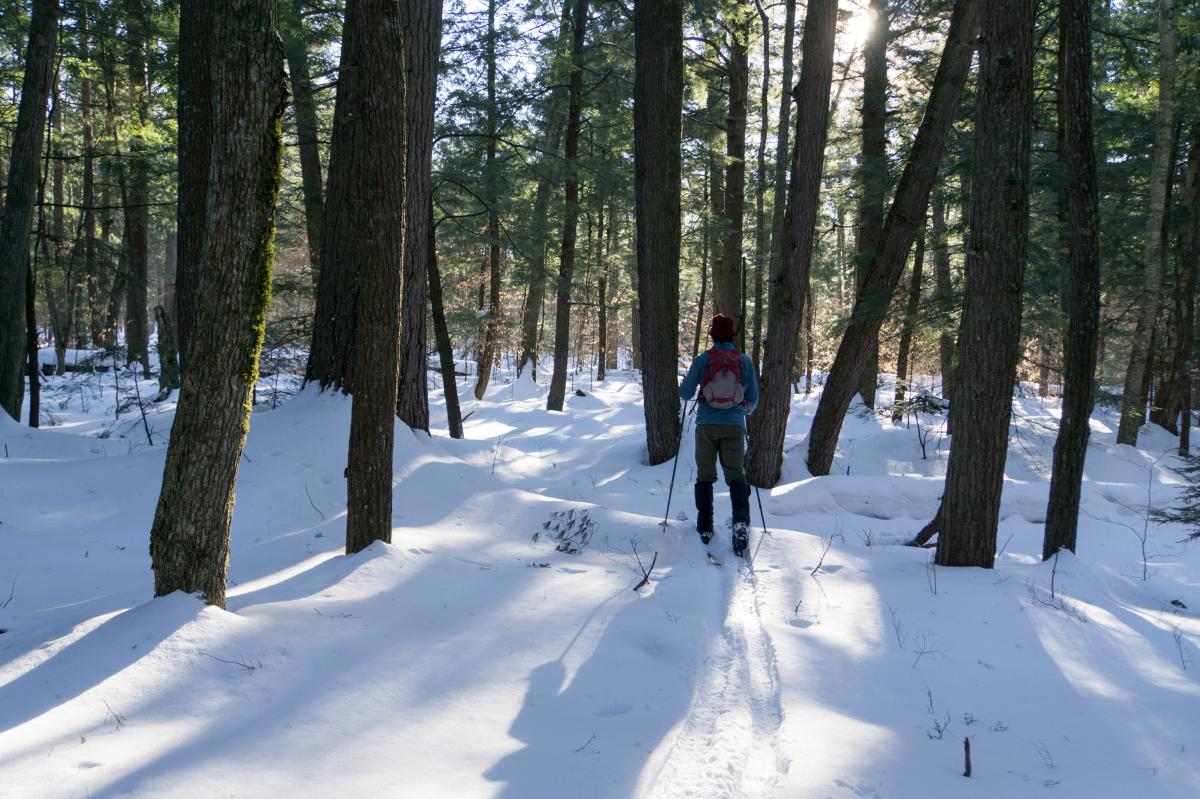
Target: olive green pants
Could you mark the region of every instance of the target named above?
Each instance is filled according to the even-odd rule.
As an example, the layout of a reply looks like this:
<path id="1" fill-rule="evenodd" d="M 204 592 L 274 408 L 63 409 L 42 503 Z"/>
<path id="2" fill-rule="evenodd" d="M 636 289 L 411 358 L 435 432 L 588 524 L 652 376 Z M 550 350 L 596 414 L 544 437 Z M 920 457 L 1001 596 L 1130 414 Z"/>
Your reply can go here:
<path id="1" fill-rule="evenodd" d="M 744 467 L 745 449 L 745 430 L 739 425 L 697 425 L 695 438 L 696 458 L 698 472 L 696 481 L 705 482 L 715 482 L 717 478 L 716 464 L 719 457 L 727 484 L 745 481 Z"/>

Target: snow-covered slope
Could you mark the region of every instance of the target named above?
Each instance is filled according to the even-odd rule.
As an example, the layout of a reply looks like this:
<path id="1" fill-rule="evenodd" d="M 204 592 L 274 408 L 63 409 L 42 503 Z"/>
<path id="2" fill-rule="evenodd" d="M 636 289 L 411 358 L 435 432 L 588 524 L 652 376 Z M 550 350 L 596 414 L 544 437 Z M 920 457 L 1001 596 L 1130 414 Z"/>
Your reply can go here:
<path id="1" fill-rule="evenodd" d="M 1038 562 L 1057 406 L 1034 399 L 1017 400 L 996 570 L 933 569 L 929 551 L 898 546 L 936 511 L 948 442 L 934 424 L 924 459 L 916 430 L 862 412 L 848 420 L 833 478 L 807 479 L 801 445 L 817 396 L 796 398 L 783 486 L 761 495 L 769 533 L 753 536 L 753 564 L 739 564 L 719 540 L 723 566 L 711 567 L 691 527 L 692 446 L 686 435 L 667 531 L 660 530 L 672 465 L 645 465 L 640 387 L 621 372 L 584 397 L 569 396 L 565 413 L 546 412 L 541 388 L 529 382 L 495 385 L 483 402 L 468 402 L 467 441 L 397 429 L 394 543 L 343 556 L 348 400 L 309 392 L 255 415 L 239 481 L 226 612 L 181 595 L 153 599 L 147 542 L 171 415 L 169 402 L 152 417 L 150 446 L 138 415 L 116 424 L 102 401 L 60 407 L 63 428 L 32 431 L 0 418 L 0 613 L 0 790 L 4 797 L 146 796 L 681 797 L 1012 797 L 1051 789 L 1050 795 L 1192 797 L 1200 790 L 1200 763 L 1191 752 L 1200 729 L 1200 559 L 1178 528 L 1144 525 L 1144 506 L 1168 504 L 1178 491 L 1168 435 L 1145 431 L 1142 450 L 1113 445 L 1113 417 L 1098 411 L 1088 465 L 1078 556 Z M 586 509 L 597 530 L 581 555 L 558 553 L 541 528 L 553 512 Z M 974 775 L 963 778 L 963 738 L 970 739 Z M 657 553 L 651 583 L 637 594 L 635 584 Z"/>

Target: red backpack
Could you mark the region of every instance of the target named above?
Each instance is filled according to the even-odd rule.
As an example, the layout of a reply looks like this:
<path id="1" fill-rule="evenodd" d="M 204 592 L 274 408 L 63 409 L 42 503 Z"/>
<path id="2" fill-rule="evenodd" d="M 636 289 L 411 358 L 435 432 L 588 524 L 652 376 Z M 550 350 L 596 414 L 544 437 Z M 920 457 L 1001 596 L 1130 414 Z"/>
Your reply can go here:
<path id="1" fill-rule="evenodd" d="M 742 404 L 744 400 L 741 354 L 736 348 L 731 350 L 713 348 L 707 351 L 707 365 L 701 385 L 701 397 L 708 406 L 715 409 L 728 409 Z"/>

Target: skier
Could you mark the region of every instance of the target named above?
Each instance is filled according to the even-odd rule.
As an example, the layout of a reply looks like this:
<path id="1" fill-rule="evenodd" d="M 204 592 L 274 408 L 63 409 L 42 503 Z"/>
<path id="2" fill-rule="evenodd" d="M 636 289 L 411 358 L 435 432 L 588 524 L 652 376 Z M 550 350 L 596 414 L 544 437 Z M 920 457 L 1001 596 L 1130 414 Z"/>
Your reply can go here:
<path id="1" fill-rule="evenodd" d="M 697 480 L 695 487 L 695 501 L 698 514 L 697 529 L 703 542 L 708 545 L 713 535 L 713 485 L 717 478 L 716 463 L 719 457 L 730 493 L 733 513 L 733 548 L 736 555 L 742 555 L 747 545 L 750 520 L 749 490 L 744 471 L 746 416 L 754 411 L 758 401 L 758 384 L 752 360 L 734 347 L 735 321 L 725 314 L 717 314 L 712 320 L 709 332 L 714 346 L 694 360 L 678 391 L 683 400 L 691 399 L 699 390 L 695 440 L 696 448 Z"/>

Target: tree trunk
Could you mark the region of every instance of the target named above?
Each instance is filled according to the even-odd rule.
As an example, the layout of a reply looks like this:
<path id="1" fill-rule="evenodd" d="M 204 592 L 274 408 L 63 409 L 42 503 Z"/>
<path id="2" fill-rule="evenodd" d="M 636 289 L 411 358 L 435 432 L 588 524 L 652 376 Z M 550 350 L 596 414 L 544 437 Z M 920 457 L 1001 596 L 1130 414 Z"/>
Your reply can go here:
<path id="1" fill-rule="evenodd" d="M 940 165 L 946 136 L 958 112 L 960 99 L 970 68 L 982 0 L 958 0 L 954 8 L 947 40 L 924 114 L 885 223 L 883 232 L 826 382 L 810 432 L 807 464 L 812 475 L 827 475 L 832 463 L 841 426 L 870 356 L 871 343 L 875 341 L 920 224 Z"/>
<path id="2" fill-rule="evenodd" d="M 795 33 L 796 0 L 785 0 L 785 22 L 783 38 L 780 103 L 778 119 L 774 172 L 770 251 L 768 277 L 771 282 L 776 279 L 780 269 L 783 240 L 783 227 L 788 187 L 788 168 L 790 156 L 790 113 L 793 100 L 793 48 Z M 839 238 L 842 231 L 839 226 Z"/>
<path id="3" fill-rule="evenodd" d="M 169 234 L 166 241 L 164 260 L 166 285 L 160 304 L 156 305 L 154 313 L 157 327 L 157 352 L 160 366 L 159 377 L 159 391 L 160 399 L 165 399 L 174 390 L 181 386 L 181 375 L 178 358 L 178 347 L 175 326 L 176 315 L 175 308 L 175 282 L 177 271 L 177 235 Z"/>
<path id="4" fill-rule="evenodd" d="M 150 550 L 157 596 L 178 590 L 202 593 L 207 603 L 224 606 L 230 530 L 238 468 L 248 427 L 251 393 L 256 380 L 273 259 L 274 214 L 279 178 L 281 144 L 279 130 L 285 99 L 283 60 L 275 33 L 275 0 L 216 0 L 205 13 L 211 25 L 211 121 L 211 170 L 203 246 L 189 359 L 167 453 L 162 486 L 151 532 Z M 204 110 L 185 105 L 189 113 Z"/>
<path id="5" fill-rule="evenodd" d="M 770 19 L 760 0 L 756 0 L 762 31 L 762 75 L 759 102 L 759 136 L 755 193 L 756 217 L 754 298 L 751 339 L 751 355 L 756 373 L 760 371 L 765 275 L 769 260 L 765 212 L 765 198 L 767 182 L 766 155 L 769 121 L 770 63 Z M 786 97 L 787 87 L 783 87 L 783 92 Z"/>
<path id="6" fill-rule="evenodd" d="M 24 363 L 29 385 L 30 401 L 28 411 L 28 425 L 32 428 L 38 428 L 40 424 L 40 377 L 39 344 L 35 310 L 36 292 L 35 278 L 27 255 L 26 257 L 26 279 L 25 284 L 26 294 L 24 305 L 25 310 L 24 329 Z M 19 404 L 17 410 L 19 415 Z"/>
<path id="7" fill-rule="evenodd" d="M 635 0 L 634 20 L 636 57 L 634 95 L 634 133 L 637 272 L 643 391 L 649 464 L 655 465 L 671 459 L 678 450 L 680 431 L 678 388 L 679 266 L 681 239 L 681 211 L 680 198 L 683 83 L 683 0 Z"/>
<path id="8" fill-rule="evenodd" d="M 956 398 L 958 419 L 949 456 L 936 561 L 940 565 L 993 567 L 1008 437 L 1012 393 L 1019 353 L 1023 278 L 1028 246 L 1030 145 L 1032 125 L 1034 30 L 1037 0 L 1010 0 L 1005 3 L 986 3 L 983 15 L 974 144 L 970 231 L 967 251 L 966 284 L 960 339 L 959 391 Z"/>
<path id="9" fill-rule="evenodd" d="M 569 343 L 570 299 L 575 257 L 579 199 L 579 182 L 577 162 L 581 123 L 584 42 L 589 0 L 576 0 L 572 17 L 572 67 L 570 75 L 569 110 L 565 142 L 565 157 L 567 173 L 565 184 L 564 217 L 559 274 L 556 295 L 554 363 L 547 399 L 547 410 L 561 411 L 564 404 Z"/>
<path id="10" fill-rule="evenodd" d="M 92 91 L 88 5 L 83 5 L 79 16 L 80 36 L 80 73 L 83 150 L 83 182 L 82 193 L 84 249 L 84 271 L 87 282 L 88 312 L 91 347 L 96 348 L 104 346 L 103 301 L 96 248 L 95 177 L 95 152 L 93 118 L 93 96 Z"/>
<path id="11" fill-rule="evenodd" d="M 27 339 L 24 306 L 27 301 L 27 284 L 29 269 L 29 242 L 35 196 L 39 183 L 38 169 L 41 157 L 46 125 L 47 104 L 52 84 L 59 8 L 56 0 L 34 0 L 23 81 L 4 198 L 4 211 L 0 221 L 0 407 L 14 419 L 19 420 L 24 391 L 23 373 L 26 362 Z"/>
<path id="12" fill-rule="evenodd" d="M 487 133 L 484 177 L 485 181 L 485 195 L 488 213 L 488 257 L 487 280 L 488 290 L 485 320 L 483 326 L 483 345 L 478 349 L 477 378 L 474 393 L 476 400 L 482 400 L 488 385 L 496 351 L 499 326 L 501 283 L 501 256 L 496 159 L 499 118 L 496 95 L 496 34 L 495 20 L 498 0 L 489 0 L 486 59 L 487 65 Z M 580 71 L 580 89 L 582 79 Z"/>
<path id="13" fill-rule="evenodd" d="M 780 271 L 772 276 L 767 346 L 765 352 L 759 408 L 751 418 L 750 429 L 752 440 L 748 469 L 752 484 L 769 488 L 778 482 L 781 471 L 785 430 L 790 408 L 791 390 L 790 378 L 805 304 L 815 242 L 815 232 L 828 123 L 838 0 L 810 0 L 804 26 L 801 76 L 796 90 L 797 118 L 792 173 L 782 231 L 784 238 Z"/>
<path id="14" fill-rule="evenodd" d="M 435 340 L 439 356 L 439 367 L 443 382 L 443 391 L 446 405 L 449 432 L 452 438 L 461 439 L 463 435 L 462 421 L 458 393 L 453 349 L 445 317 L 442 286 L 436 248 L 436 225 L 433 220 L 432 197 L 428 207 L 427 238 L 427 270 L 429 282 L 429 295 Z"/>
<path id="15" fill-rule="evenodd" d="M 429 209 L 432 193 L 432 159 L 434 112 L 442 21 L 442 0 L 404 0 L 402 11 L 405 27 L 407 123 L 406 200 L 403 295 L 401 318 L 400 378 L 398 417 L 411 428 L 429 431 L 427 332 L 429 240 Z"/>
<path id="16" fill-rule="evenodd" d="M 179 24 L 179 66 L 177 174 L 177 214 L 178 256 L 176 280 L 176 329 L 182 370 L 187 371 L 191 335 L 198 310 L 196 304 L 203 244 L 207 220 L 206 208 L 212 143 L 211 116 L 211 40 L 215 0 L 181 0 Z"/>
<path id="17" fill-rule="evenodd" d="M 633 369 L 641 370 L 643 366 L 641 339 L 641 304 L 636 252 L 636 236 L 633 251 L 633 257 L 628 260 L 627 265 L 631 282 L 630 322 L 631 332 L 631 364 Z"/>
<path id="18" fill-rule="evenodd" d="M 1063 548 L 1075 551 L 1081 488 L 1095 394 L 1095 375 L 1100 316 L 1100 280 L 1098 196 L 1091 92 L 1092 80 L 1091 9 L 1089 0 L 1061 0 L 1059 13 L 1058 88 L 1059 159 L 1065 203 L 1065 223 L 1070 280 L 1067 292 L 1068 328 L 1064 344 L 1062 413 L 1055 447 L 1043 543 L 1043 560 L 1048 559 Z"/>
<path id="19" fill-rule="evenodd" d="M 864 73 L 863 80 L 861 158 L 857 177 L 861 192 L 856 233 L 855 273 L 857 292 L 861 291 L 875 253 L 880 244 L 885 216 L 885 205 L 889 182 L 889 173 L 886 149 L 886 111 L 888 84 L 887 48 L 889 33 L 889 13 L 887 0 L 869 0 L 875 23 L 864 45 Z M 868 339 L 866 362 L 858 381 L 858 392 L 867 408 L 875 408 L 879 369 L 879 341 L 877 332 Z"/>
<path id="20" fill-rule="evenodd" d="M 351 102 L 362 90 L 360 65 L 348 59 L 348 53 L 358 52 L 353 41 L 354 30 L 344 30 L 341 50 L 324 213 L 324 224 L 321 234 L 320 270 L 316 291 L 312 341 L 305 381 L 318 381 L 322 390 L 332 387 L 347 393 L 353 393 L 356 335 L 358 281 L 357 264 L 349 255 L 360 232 L 350 211 L 354 201 L 348 194 L 356 155 L 353 145 L 355 134 Z"/>
<path id="21" fill-rule="evenodd" d="M 707 300 L 708 268 L 708 261 L 710 254 L 710 246 L 713 238 L 706 230 L 702 240 L 702 250 L 700 262 L 700 282 L 695 321 L 695 326 L 691 354 L 693 359 L 697 357 L 704 332 L 704 323 Z M 706 196 L 708 196 L 707 187 L 710 183 L 712 159 L 709 159 L 710 168 L 706 170 L 705 176 Z"/>
<path id="22" fill-rule="evenodd" d="M 707 213 L 705 226 L 707 274 L 702 264 L 702 275 L 705 279 L 702 288 L 701 330 L 700 345 L 704 343 L 707 330 L 703 324 L 704 316 L 713 315 L 719 312 L 715 295 L 718 283 L 723 280 L 724 234 L 727 224 L 725 213 L 725 189 L 726 167 L 721 148 L 721 138 L 728 113 L 722 111 L 722 103 L 728 104 L 720 70 L 712 70 L 707 80 L 706 117 L 712 128 L 704 143 L 707 150 L 707 168 L 708 172 L 706 208 Z M 710 55 L 716 62 L 720 60 L 720 52 L 714 46 Z"/>
<path id="23" fill-rule="evenodd" d="M 1181 306 L 1181 323 L 1173 369 L 1180 387 L 1180 414 L 1179 453 L 1184 456 L 1190 453 L 1191 421 L 1194 398 L 1193 388 L 1195 365 L 1194 354 L 1196 326 L 1197 281 L 1200 273 L 1200 121 L 1196 121 L 1192 127 L 1185 197 L 1187 226 L 1184 231 L 1180 257 L 1180 269 L 1182 273 L 1182 291 L 1177 291 Z"/>
<path id="24" fill-rule="evenodd" d="M 545 253 L 549 238 L 548 211 L 553 190 L 555 173 L 554 166 L 562 140 L 565 123 L 565 93 L 562 86 L 557 86 L 551 91 L 541 148 L 543 152 L 538 165 L 539 174 L 531 218 L 533 236 L 528 267 L 528 289 L 522 319 L 521 350 L 516 371 L 519 377 L 529 366 L 535 379 L 538 359 L 538 330 L 543 311 L 546 284 Z M 568 39 L 571 0 L 564 0 L 560 34 L 560 39 L 564 41 Z"/>
<path id="25" fill-rule="evenodd" d="M 357 264 L 359 281 L 354 372 L 356 377 L 349 438 L 347 480 L 346 554 L 359 552 L 377 540 L 391 543 L 394 433 L 399 384 L 401 280 L 405 265 L 405 225 L 408 212 L 406 177 L 420 167 L 406 164 L 407 121 L 412 115 L 406 96 L 407 45 L 406 25 L 411 23 L 395 0 L 349 0 L 345 25 L 355 49 L 350 55 L 358 79 L 347 110 L 354 121 L 348 142 L 354 149 L 355 161 L 347 176 L 347 214 L 359 232 L 351 255 Z"/>
<path id="26" fill-rule="evenodd" d="M 1145 396 L 1138 390 L 1146 378 L 1153 350 L 1149 345 L 1159 307 L 1164 253 L 1163 223 L 1166 209 L 1169 177 L 1173 167 L 1170 159 L 1174 126 L 1175 81 L 1177 69 L 1175 15 L 1174 0 L 1160 0 L 1159 11 L 1160 51 L 1159 94 L 1148 186 L 1148 208 L 1143 256 L 1144 260 L 1144 289 L 1138 300 L 1139 313 L 1125 378 L 1120 420 L 1117 433 L 1117 443 L 1136 446 L 1139 429 L 1145 418 Z"/>
<path id="27" fill-rule="evenodd" d="M 308 252 L 314 283 L 320 270 L 320 239 L 323 220 L 323 183 L 319 144 L 319 129 L 308 55 L 307 43 L 301 11 L 301 0 L 284 0 L 280 7 L 280 27 L 291 85 L 291 93 L 300 163 Z"/>
<path id="28" fill-rule="evenodd" d="M 727 70 L 729 90 L 725 121 L 726 145 L 723 217 L 725 223 L 722 255 L 719 269 L 714 272 L 714 311 L 734 317 L 738 339 L 744 339 L 743 301 L 743 256 L 742 251 L 745 209 L 745 141 L 749 76 L 748 59 L 748 43 L 750 28 L 750 9 L 747 0 L 740 0 L 731 11 L 730 30 L 730 51 Z"/>
<path id="29" fill-rule="evenodd" d="M 914 334 L 919 309 L 922 277 L 925 249 L 925 233 L 923 227 L 917 237 L 914 251 L 909 290 L 898 350 L 896 374 L 896 385 L 892 417 L 893 421 L 900 421 L 904 414 L 904 404 L 907 394 L 909 375 L 909 363 L 912 339 Z"/>
<path id="30" fill-rule="evenodd" d="M 940 372 L 942 380 L 942 396 L 947 400 L 951 400 L 954 353 L 954 334 L 949 320 L 953 311 L 954 300 L 950 269 L 950 261 L 945 210 L 945 197 L 944 190 L 940 188 L 934 191 L 931 203 L 931 231 L 933 238 L 933 256 L 936 285 L 937 307 L 940 315 L 939 354 Z"/>
<path id="31" fill-rule="evenodd" d="M 142 132 L 150 125 L 149 104 L 150 91 L 146 58 L 150 35 L 147 15 L 150 9 L 136 0 L 128 0 L 126 18 L 126 53 L 129 81 L 138 127 L 129 139 L 123 195 L 125 224 L 124 239 L 126 247 L 126 364 L 141 363 L 143 379 L 150 379 L 149 353 L 148 286 L 149 264 L 148 240 L 149 232 L 149 195 L 150 169 L 147 143 Z"/>

